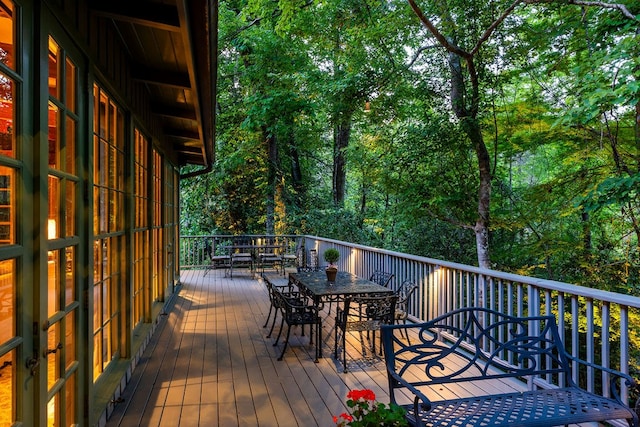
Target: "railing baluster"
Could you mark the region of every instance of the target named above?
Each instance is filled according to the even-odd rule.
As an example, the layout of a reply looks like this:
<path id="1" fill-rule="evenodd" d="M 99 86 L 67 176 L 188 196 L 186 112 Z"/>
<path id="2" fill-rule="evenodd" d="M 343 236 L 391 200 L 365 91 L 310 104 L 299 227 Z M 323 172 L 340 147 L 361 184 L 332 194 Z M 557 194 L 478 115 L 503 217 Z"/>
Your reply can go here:
<path id="1" fill-rule="evenodd" d="M 593 299 L 589 298 L 586 303 L 586 355 L 585 360 L 591 363 L 594 363 L 594 343 L 592 337 L 594 337 L 594 316 Z M 592 393 L 594 389 L 594 372 L 592 368 L 587 368 L 587 385 L 586 389 Z"/>

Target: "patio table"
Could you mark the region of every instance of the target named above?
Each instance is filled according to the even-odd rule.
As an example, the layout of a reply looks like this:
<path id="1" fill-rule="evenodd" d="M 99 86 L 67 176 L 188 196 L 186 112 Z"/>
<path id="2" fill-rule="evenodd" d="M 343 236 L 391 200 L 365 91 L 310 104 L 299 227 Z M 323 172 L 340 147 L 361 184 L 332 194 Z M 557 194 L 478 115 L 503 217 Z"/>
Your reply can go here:
<path id="1" fill-rule="evenodd" d="M 315 271 L 311 272 L 293 272 L 289 274 L 289 282 L 297 285 L 301 292 L 310 296 L 317 307 L 321 310 L 324 300 L 357 295 L 365 295 L 369 296 L 378 295 L 386 295 L 393 294 L 393 290 L 366 279 L 347 272 L 341 271 L 337 273 L 336 280 L 332 283 L 328 282 L 325 271 Z M 317 336 L 317 341 L 319 357 L 322 357 L 321 336 Z"/>

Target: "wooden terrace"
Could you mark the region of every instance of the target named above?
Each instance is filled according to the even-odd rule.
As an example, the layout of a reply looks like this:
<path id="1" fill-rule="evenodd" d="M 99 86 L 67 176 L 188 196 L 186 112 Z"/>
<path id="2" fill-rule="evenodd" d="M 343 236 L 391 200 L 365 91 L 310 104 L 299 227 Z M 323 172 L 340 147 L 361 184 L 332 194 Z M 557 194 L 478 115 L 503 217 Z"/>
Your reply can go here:
<path id="1" fill-rule="evenodd" d="M 372 389 L 380 402 L 389 402 L 383 357 L 374 355 L 353 333 L 348 338 L 348 373 L 343 373 L 342 363 L 333 358 L 333 313 L 324 313 L 323 338 L 324 358 L 314 364 L 314 346 L 309 344 L 308 336 L 301 337 L 299 328 L 293 330 L 288 349 L 282 361 L 277 360 L 283 344 L 273 347 L 274 338 L 267 338 L 268 328 L 263 328 L 270 305 L 266 288 L 261 279 L 254 278 L 248 270 L 239 271 L 231 278 L 225 277 L 224 270 L 183 270 L 181 279 L 182 287 L 168 306 L 166 315 L 161 316 L 156 330 L 121 396 L 114 400 L 107 427 L 161 426 L 181 427 L 210 426 L 310 427 L 334 425 L 332 417 L 347 411 L 345 403 L 349 389 Z M 446 397 L 457 390 L 441 389 L 436 392 Z"/>

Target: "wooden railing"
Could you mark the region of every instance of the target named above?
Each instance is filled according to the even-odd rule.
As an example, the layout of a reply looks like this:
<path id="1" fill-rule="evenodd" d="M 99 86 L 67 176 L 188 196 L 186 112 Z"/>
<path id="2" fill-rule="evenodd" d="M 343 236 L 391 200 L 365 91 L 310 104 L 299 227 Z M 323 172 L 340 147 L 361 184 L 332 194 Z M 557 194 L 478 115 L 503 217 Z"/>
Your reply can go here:
<path id="1" fill-rule="evenodd" d="M 291 235 L 197 235 L 195 236 L 182 236 L 180 239 L 180 265 L 182 269 L 195 268 L 201 268 L 209 266 L 211 262 L 211 255 L 225 255 L 228 253 L 227 246 L 233 244 L 257 244 L 269 242 L 271 244 L 282 245 L 285 252 L 290 253 L 295 253 L 297 246 L 303 246 L 304 236 Z"/>
<path id="2" fill-rule="evenodd" d="M 458 308 L 472 306 L 489 308 L 507 314 L 519 316 L 527 315 L 552 314 L 557 317 L 562 337 L 570 354 L 601 366 L 610 367 L 635 376 L 639 374 L 640 345 L 637 338 L 640 333 L 640 298 L 553 281 L 524 276 L 380 249 L 314 236 L 277 236 L 293 247 L 303 246 L 306 253 L 314 249 L 323 265 L 322 253 L 329 247 L 337 248 L 341 255 L 337 263 L 340 270 L 347 271 L 362 277 L 368 277 L 376 270 L 383 270 L 395 274 L 389 286 L 395 289 L 404 279 L 411 279 L 420 285 L 410 302 L 409 311 L 411 320 L 431 319 Z M 183 268 L 208 265 L 205 240 L 211 241 L 209 249 L 230 236 L 194 236 L 181 238 L 181 260 Z M 599 377 L 592 371 L 575 365 L 574 378 L 585 389 L 610 396 L 608 377 Z M 636 392 L 624 387 L 620 390 L 623 401 L 635 396 Z M 543 386 L 552 387 L 558 384 L 559 379 L 549 377 Z M 485 350 L 491 352 L 491 342 Z M 251 236 L 257 238 L 266 236 Z"/>

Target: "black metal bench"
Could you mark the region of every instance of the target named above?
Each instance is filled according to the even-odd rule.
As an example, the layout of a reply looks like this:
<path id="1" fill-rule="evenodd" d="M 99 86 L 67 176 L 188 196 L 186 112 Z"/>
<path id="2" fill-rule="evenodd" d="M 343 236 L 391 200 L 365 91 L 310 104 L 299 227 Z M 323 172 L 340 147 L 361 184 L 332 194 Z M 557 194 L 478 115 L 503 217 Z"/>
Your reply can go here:
<path id="1" fill-rule="evenodd" d="M 542 427 L 614 420 L 626 420 L 630 426 L 638 426 L 638 416 L 620 397 L 620 388 L 623 383 L 630 388 L 635 387 L 635 381 L 629 375 L 576 358 L 565 352 L 554 316 L 520 317 L 508 316 L 491 310 L 476 308 L 466 308 L 451 312 L 426 323 L 382 326 L 382 332 L 391 402 L 401 405 L 407 410 L 406 418 L 411 426 L 538 426 Z M 601 382 L 606 397 L 583 389 L 573 380 L 572 367 L 580 367 L 577 371 L 591 370 Z M 408 332 L 412 341 L 405 340 L 402 334 Z M 444 389 L 443 385 L 449 385 L 456 393 Z"/>

